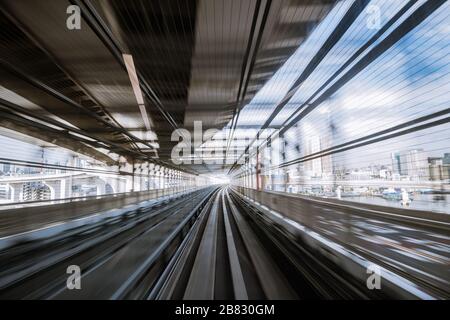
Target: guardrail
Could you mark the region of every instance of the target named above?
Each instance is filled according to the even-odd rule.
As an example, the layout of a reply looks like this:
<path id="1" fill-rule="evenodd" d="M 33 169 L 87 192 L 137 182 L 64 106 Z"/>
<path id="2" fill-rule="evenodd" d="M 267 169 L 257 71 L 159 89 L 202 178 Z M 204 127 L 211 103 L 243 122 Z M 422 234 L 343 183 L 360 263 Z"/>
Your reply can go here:
<path id="1" fill-rule="evenodd" d="M 102 195 L 88 196 L 73 197 L 56 199 L 38 200 L 26 201 L 20 202 L 16 202 L 0 203 L 0 211 L 4 210 L 20 208 L 29 207 L 39 205 L 39 206 L 48 204 L 49 205 L 59 204 L 66 203 L 84 201 L 96 199 L 113 198 L 119 198 L 123 196 L 129 197 L 127 196 L 134 194 L 141 194 L 143 195 L 147 193 L 151 194 L 155 193 L 161 196 L 168 195 L 180 191 L 188 190 L 190 188 L 182 187 L 172 187 L 174 188 L 155 189 L 143 191 L 129 192 L 106 194 Z"/>
<path id="2" fill-rule="evenodd" d="M 450 253 L 448 239 L 450 232 L 450 215 L 442 213 L 378 206 L 334 199 L 327 199 L 275 192 L 260 191 L 242 187 L 235 186 L 234 189 L 243 196 L 268 212 L 273 212 L 281 218 L 287 221 L 286 225 L 296 229 L 298 234 L 305 234 L 309 236 L 302 237 L 309 246 L 319 238 L 327 245 L 317 249 L 332 259 L 338 259 L 336 253 L 330 252 L 329 247 L 342 247 L 353 256 L 359 256 L 370 263 L 374 263 L 403 277 L 415 284 L 419 284 L 437 297 L 450 297 Z"/>
<path id="3" fill-rule="evenodd" d="M 314 205 L 325 206 L 331 208 L 338 208 L 346 210 L 352 214 L 368 217 L 375 217 L 391 221 L 396 223 L 418 225 L 425 227 L 444 230 L 450 233 L 450 214 L 436 212 L 390 207 L 385 206 L 368 204 L 342 200 L 309 196 L 305 196 L 297 194 L 269 191 L 259 191 L 252 188 L 238 187 L 234 187 L 237 191 L 246 196 L 273 210 L 277 211 L 284 214 L 288 217 L 293 217 L 307 224 L 311 221 L 309 216 L 304 214 L 299 215 L 299 209 L 308 209 L 307 206 Z"/>
<path id="4" fill-rule="evenodd" d="M 125 206 L 145 201 L 173 195 L 188 191 L 185 187 L 174 187 L 176 188 L 159 189 L 147 191 L 125 193 L 110 195 L 67 199 L 68 202 L 10 209 L 0 210 L 0 237 L 6 236 L 40 228 L 44 226 L 64 221 L 80 218 L 91 214 L 116 208 L 121 208 Z M 189 191 L 197 190 L 199 188 L 193 188 Z"/>

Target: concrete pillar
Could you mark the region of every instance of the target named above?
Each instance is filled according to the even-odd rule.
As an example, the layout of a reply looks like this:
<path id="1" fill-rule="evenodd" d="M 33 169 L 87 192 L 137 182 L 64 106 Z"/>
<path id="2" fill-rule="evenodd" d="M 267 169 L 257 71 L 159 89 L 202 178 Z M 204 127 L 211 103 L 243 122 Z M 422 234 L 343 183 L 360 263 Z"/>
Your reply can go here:
<path id="1" fill-rule="evenodd" d="M 154 175 L 155 187 L 156 189 L 160 189 L 160 178 L 159 173 L 160 167 L 159 165 L 155 165 L 154 169 L 153 173 L 154 171 Z"/>
<path id="2" fill-rule="evenodd" d="M 62 178 L 64 179 L 54 180 L 46 180 L 42 182 L 49 187 L 51 192 L 51 200 L 58 199 L 65 199 L 71 197 L 72 193 L 72 177 Z"/>
<path id="3" fill-rule="evenodd" d="M 164 168 L 163 173 L 164 189 L 168 188 L 169 186 L 168 173 L 168 169 L 166 168 Z"/>
<path id="4" fill-rule="evenodd" d="M 162 171 L 162 177 L 163 189 L 166 189 L 168 185 L 167 176 L 167 168 L 163 168 Z"/>
<path id="5" fill-rule="evenodd" d="M 142 191 L 142 176 L 141 178 L 142 170 L 142 166 L 141 164 L 139 165 L 135 165 L 134 170 L 134 181 L 133 190 L 136 191 Z"/>
<path id="6" fill-rule="evenodd" d="M 148 162 L 147 173 L 147 190 L 148 192 L 151 188 L 151 178 L 152 172 L 154 165 L 155 164 L 149 163 Z"/>
<path id="7" fill-rule="evenodd" d="M 11 189 L 11 198 L 12 202 L 20 202 L 22 197 L 22 195 L 23 183 L 10 183 L 9 185 Z"/>
<path id="8" fill-rule="evenodd" d="M 95 183 L 97 187 L 97 195 L 104 195 L 106 192 L 106 181 L 105 181 L 101 179 L 96 179 L 96 181 Z"/>
<path id="9" fill-rule="evenodd" d="M 107 177 L 103 179 L 107 185 L 109 185 L 111 187 L 112 191 L 113 194 L 118 192 L 118 179 L 111 177 Z M 106 189 L 106 186 L 105 187 Z"/>
<path id="10" fill-rule="evenodd" d="M 58 199 L 63 199 L 65 195 L 65 182 L 63 182 L 64 179 L 59 180 L 46 180 L 42 182 L 49 187 L 51 196 L 50 197 L 51 200 Z"/>
<path id="11" fill-rule="evenodd" d="M 121 178 L 119 177 L 115 180 L 117 180 L 117 186 L 118 186 L 116 190 L 117 193 L 122 193 L 127 192 L 127 180 L 125 176 L 125 178 Z"/>
<path id="12" fill-rule="evenodd" d="M 149 190 L 157 189 L 156 183 L 155 172 L 153 169 L 149 171 Z"/>

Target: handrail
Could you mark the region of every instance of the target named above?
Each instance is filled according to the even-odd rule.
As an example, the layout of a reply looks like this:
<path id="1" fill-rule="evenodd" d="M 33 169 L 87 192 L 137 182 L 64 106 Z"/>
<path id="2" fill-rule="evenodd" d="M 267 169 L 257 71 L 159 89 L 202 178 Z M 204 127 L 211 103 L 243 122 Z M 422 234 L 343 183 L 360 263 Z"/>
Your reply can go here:
<path id="1" fill-rule="evenodd" d="M 450 214 L 413 209 L 399 208 L 372 204 L 355 202 L 343 200 L 324 198 L 313 196 L 306 196 L 298 194 L 286 193 L 274 191 L 261 191 L 249 188 L 239 186 L 234 188 L 246 195 L 249 193 L 274 195 L 278 197 L 293 199 L 297 199 L 308 203 L 349 210 L 354 214 L 365 216 L 369 215 L 384 218 L 391 220 L 399 221 L 403 223 L 410 223 L 435 227 L 441 229 L 450 230 Z M 263 205 L 267 205 L 267 203 L 262 203 Z"/>
<path id="2" fill-rule="evenodd" d="M 3 210 L 2 207 L 27 206 L 28 204 L 47 203 L 51 204 L 62 203 L 68 203 L 78 201 L 82 201 L 95 200 L 107 198 L 116 198 L 122 196 L 132 196 L 138 194 L 153 193 L 157 193 L 161 191 L 163 192 L 168 190 L 170 191 L 179 188 L 183 190 L 187 190 L 189 188 L 177 187 L 168 188 L 154 189 L 141 191 L 125 192 L 109 194 L 90 196 L 86 196 L 63 198 L 53 199 L 37 200 L 18 202 L 4 203 L 0 204 L 0 210 Z"/>
<path id="3" fill-rule="evenodd" d="M 450 229 L 450 214 L 388 207 L 369 204 L 364 204 L 334 199 L 327 199 L 275 192 L 260 191 L 253 189 L 234 186 L 234 191 L 241 197 L 258 207 L 268 215 L 274 213 L 273 217 L 279 222 L 292 229 L 293 233 L 308 244 L 315 243 L 315 249 L 323 253 L 331 248 L 335 249 L 340 246 L 349 252 L 365 259 L 370 263 L 375 263 L 382 266 L 388 270 L 409 279 L 413 279 L 412 283 L 420 283 L 439 296 L 448 297 L 450 293 L 448 289 L 448 267 L 449 255 L 439 250 L 439 246 L 445 246 Z M 420 264 L 420 270 L 417 266 L 417 260 L 423 260 L 429 262 Z M 337 257 L 334 252 L 327 253 L 333 260 Z"/>
<path id="4" fill-rule="evenodd" d="M 123 194 L 119 197 L 104 197 L 100 199 L 91 199 L 88 201 L 72 202 L 68 202 L 38 206 L 23 207 L 0 210 L 0 237 L 6 235 L 19 233 L 37 229 L 49 224 L 58 223 L 69 220 L 78 219 L 88 215 L 109 210 L 120 208 L 140 202 L 176 195 L 185 192 L 191 192 L 199 189 L 195 188 L 187 190 L 180 188 L 176 189 L 159 189 L 149 192 L 143 192 L 127 193 Z"/>

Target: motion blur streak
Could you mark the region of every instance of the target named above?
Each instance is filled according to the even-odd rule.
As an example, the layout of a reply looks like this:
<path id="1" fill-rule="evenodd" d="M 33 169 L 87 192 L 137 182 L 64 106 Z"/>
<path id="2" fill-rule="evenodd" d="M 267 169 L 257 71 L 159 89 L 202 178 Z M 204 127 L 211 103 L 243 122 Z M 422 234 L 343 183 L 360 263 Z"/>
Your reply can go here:
<path id="1" fill-rule="evenodd" d="M 450 1 L 439 0 L 244 0 L 0 0 L 0 299 L 112 299 L 229 300 L 288 299 L 450 299 Z"/>

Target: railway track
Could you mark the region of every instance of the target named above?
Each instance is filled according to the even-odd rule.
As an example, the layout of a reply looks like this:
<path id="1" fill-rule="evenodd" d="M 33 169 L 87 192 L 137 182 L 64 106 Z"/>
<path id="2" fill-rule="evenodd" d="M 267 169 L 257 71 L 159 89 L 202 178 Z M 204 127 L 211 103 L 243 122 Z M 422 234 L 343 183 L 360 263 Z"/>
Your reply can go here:
<path id="1" fill-rule="evenodd" d="M 184 197 L 139 210 L 130 212 L 112 220 L 76 229 L 69 233 L 48 239 L 44 241 L 26 243 L 0 252 L 0 298 L 7 299 L 39 299 L 56 298 L 66 290 L 67 270 L 68 265 L 75 265 L 80 266 L 84 285 L 84 274 L 90 274 L 90 270 L 95 269 L 101 264 L 117 255 L 132 242 L 146 235 L 157 232 L 166 225 L 168 221 L 176 221 L 200 208 L 211 192 L 211 189 L 197 191 Z M 78 292 L 80 298 L 93 297 L 89 293 L 89 286 Z M 98 295 L 98 298 L 110 298 L 106 295 Z"/>
<path id="2" fill-rule="evenodd" d="M 194 192 L 190 196 L 177 199 L 158 207 L 145 208 L 139 212 L 132 212 L 117 219 L 99 224 L 74 230 L 67 234 L 36 243 L 28 243 L 0 253 L 0 299 L 207 299 L 253 299 L 368 298 L 367 293 L 330 263 L 322 261 L 274 226 L 261 214 L 245 202 L 239 195 L 228 188 L 210 188 Z M 81 270 L 81 290 L 69 290 L 66 285 L 67 275 L 66 270 L 69 265 L 78 265 Z"/>
<path id="3" fill-rule="evenodd" d="M 328 261 L 323 261 L 309 252 L 293 239 L 274 226 L 261 214 L 246 204 L 241 197 L 228 188 L 217 191 L 205 208 L 177 256 L 173 258 L 165 274 L 148 297 L 150 299 L 305 299 L 348 299 L 381 298 L 378 293 L 371 293 L 359 283 L 351 280 L 352 276 L 343 274 L 339 268 Z"/>

